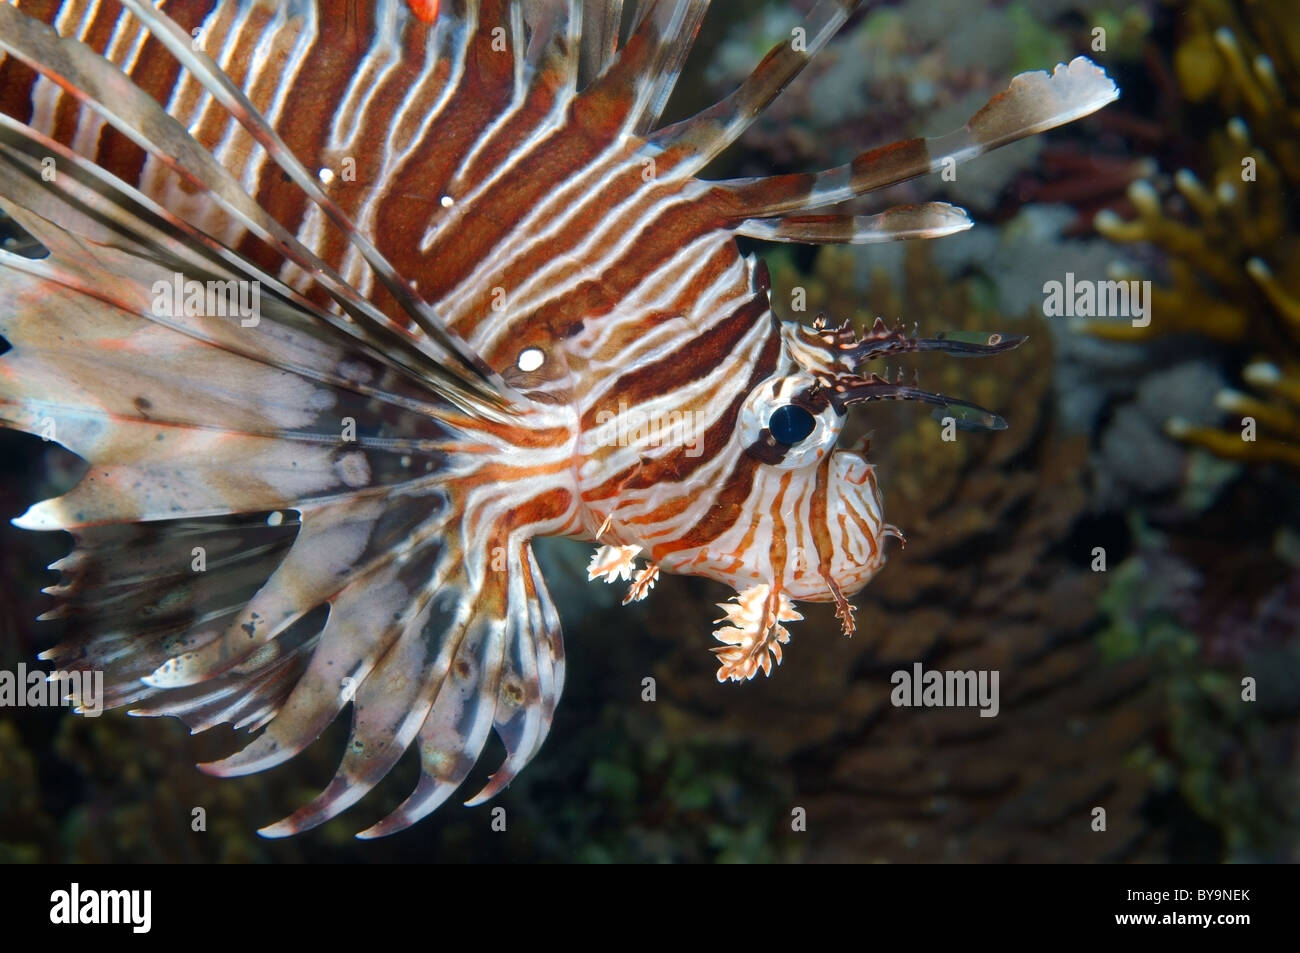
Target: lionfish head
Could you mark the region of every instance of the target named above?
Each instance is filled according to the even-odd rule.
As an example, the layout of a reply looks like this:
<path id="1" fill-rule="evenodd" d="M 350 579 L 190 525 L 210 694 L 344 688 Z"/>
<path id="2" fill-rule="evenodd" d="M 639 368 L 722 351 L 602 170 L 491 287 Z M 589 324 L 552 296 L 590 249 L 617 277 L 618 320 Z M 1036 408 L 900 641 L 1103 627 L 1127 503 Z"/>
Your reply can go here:
<path id="1" fill-rule="evenodd" d="M 719 605 L 727 614 L 713 636 L 725 644 L 713 651 L 720 656 L 719 680 L 746 680 L 780 662 L 789 633 L 781 623 L 801 619 L 794 601 L 833 602 L 845 634 L 854 632 L 853 607 L 846 601 L 870 580 L 884 563 L 886 537 L 904 538 L 901 532 L 883 520 L 881 496 L 865 440 L 853 447 L 840 446 L 852 405 L 875 400 L 907 400 L 935 404 L 935 416 L 965 430 L 1001 430 L 1007 426 L 1001 417 L 972 403 L 928 391 L 868 371 L 869 361 L 887 355 L 933 350 L 964 356 L 992 355 L 1018 347 L 1024 336 L 997 334 L 952 334 L 926 339 L 887 327 L 879 318 L 869 332 L 859 337 L 847 324 L 831 330 L 820 316 L 811 326 L 781 321 L 781 359 L 776 372 L 751 389 L 739 411 L 734 438 L 747 462 L 739 479 L 745 502 L 730 531 L 704 545 L 678 552 L 673 566 L 729 583 L 738 590 L 733 600 Z"/>

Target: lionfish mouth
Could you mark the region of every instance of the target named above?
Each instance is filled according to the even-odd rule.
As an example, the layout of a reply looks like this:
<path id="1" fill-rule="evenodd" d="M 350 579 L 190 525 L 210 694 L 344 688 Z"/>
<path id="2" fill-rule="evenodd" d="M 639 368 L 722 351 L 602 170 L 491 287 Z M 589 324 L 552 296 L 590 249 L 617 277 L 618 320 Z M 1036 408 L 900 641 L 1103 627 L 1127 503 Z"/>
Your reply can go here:
<path id="1" fill-rule="evenodd" d="M 868 334 L 780 325 L 735 237 L 822 244 L 940 237 L 970 226 L 965 212 L 935 201 L 865 216 L 809 213 L 961 161 L 1095 111 L 1119 94 L 1102 70 L 1082 57 L 1049 73 L 1024 73 L 952 135 L 885 145 L 825 171 L 702 183 L 696 175 L 745 131 L 860 5 L 854 0 L 822 0 L 725 100 L 671 126 L 660 121 L 709 0 L 647 0 L 624 22 L 622 0 L 291 0 L 0 1 L 0 208 L 49 253 L 44 259 L 0 248 L 0 330 L 13 346 L 0 363 L 0 422 L 63 444 L 91 464 L 72 491 L 32 506 L 15 524 L 74 535 L 49 617 L 65 619 L 67 640 L 42 656 L 69 671 L 103 671 L 106 706 L 183 718 L 196 732 L 223 723 L 258 733 L 239 751 L 203 768 L 221 777 L 262 771 L 296 757 L 350 706 L 351 735 L 335 776 L 317 798 L 261 833 L 277 837 L 317 827 L 362 799 L 413 745 L 421 756 L 416 790 L 361 837 L 391 835 L 431 813 L 461 786 L 494 731 L 507 756 L 470 805 L 505 788 L 543 745 L 566 677 L 559 618 L 531 546 L 536 536 L 602 537 L 590 576 L 631 582 L 630 600 L 646 596 L 662 569 L 724 580 L 739 591 L 716 635 L 720 680 L 770 672 L 798 614 L 788 592 L 834 600 L 846 632 L 854 624 L 842 585 L 861 585 L 879 565 L 886 525 L 869 464 L 834 447 L 846 408 L 880 398 L 930 402 L 967 427 L 1005 427 L 991 411 L 864 372 L 874 358 L 913 351 L 986 356 L 1016 347 L 1017 336 L 911 338 L 878 322 Z M 697 452 L 635 436 L 579 459 L 603 414 L 699 408 Z"/>

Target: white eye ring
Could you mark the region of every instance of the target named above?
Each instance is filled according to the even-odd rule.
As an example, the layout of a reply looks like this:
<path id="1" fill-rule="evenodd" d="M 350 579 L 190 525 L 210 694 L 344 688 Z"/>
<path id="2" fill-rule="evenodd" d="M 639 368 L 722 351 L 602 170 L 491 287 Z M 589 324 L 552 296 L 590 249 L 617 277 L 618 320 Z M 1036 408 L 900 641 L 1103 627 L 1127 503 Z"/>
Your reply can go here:
<path id="1" fill-rule="evenodd" d="M 815 464 L 833 450 L 838 440 L 844 419 L 829 403 L 817 413 L 812 414 L 813 427 L 810 433 L 797 443 L 787 446 L 774 442 L 769 429 L 769 422 L 774 412 L 793 403 L 798 395 L 807 394 L 818 382 L 812 375 L 796 374 L 764 381 L 753 390 L 741 409 L 738 423 L 740 437 L 745 448 L 758 448 L 760 453 L 765 445 L 780 453 L 780 460 L 766 461 L 768 465 L 778 469 L 793 469 Z"/>
<path id="2" fill-rule="evenodd" d="M 544 353 L 538 348 L 528 348 L 519 353 L 517 364 L 518 369 L 523 372 L 528 373 L 538 370 L 544 363 L 545 357 Z"/>

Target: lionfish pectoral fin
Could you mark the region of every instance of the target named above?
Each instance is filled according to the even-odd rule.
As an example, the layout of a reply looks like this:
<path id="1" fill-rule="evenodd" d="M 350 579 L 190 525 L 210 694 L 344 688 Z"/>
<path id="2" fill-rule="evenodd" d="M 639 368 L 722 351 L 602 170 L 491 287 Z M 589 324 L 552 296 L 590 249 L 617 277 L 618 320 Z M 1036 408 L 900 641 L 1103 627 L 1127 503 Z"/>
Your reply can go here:
<path id="1" fill-rule="evenodd" d="M 528 544 L 514 545 L 505 571 L 490 571 L 477 583 L 454 552 L 432 543 L 417 561 L 387 567 L 378 577 L 337 598 L 310 666 L 264 734 L 231 758 L 203 766 L 210 774 L 247 774 L 283 761 L 310 743 L 349 701 L 353 703 L 353 723 L 345 752 L 335 777 L 315 800 L 259 832 L 268 837 L 286 836 L 316 827 L 356 803 L 384 777 L 413 742 L 420 751 L 421 776 L 414 793 L 387 817 L 357 836 L 371 839 L 400 831 L 436 809 L 464 782 L 494 727 L 506 746 L 507 759 L 471 803 L 481 803 L 507 785 L 539 749 L 547 733 L 563 683 L 563 654 L 558 619 Z"/>

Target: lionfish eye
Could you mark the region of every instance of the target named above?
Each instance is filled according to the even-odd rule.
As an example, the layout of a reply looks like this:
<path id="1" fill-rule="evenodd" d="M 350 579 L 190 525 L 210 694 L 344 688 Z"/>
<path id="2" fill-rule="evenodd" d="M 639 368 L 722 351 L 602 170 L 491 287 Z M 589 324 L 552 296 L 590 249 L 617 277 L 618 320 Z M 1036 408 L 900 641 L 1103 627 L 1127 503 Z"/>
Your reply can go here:
<path id="1" fill-rule="evenodd" d="M 815 419 L 809 411 L 797 405 L 790 404 L 776 408 L 768 420 L 768 429 L 775 440 L 784 445 L 791 446 L 801 442 L 811 434 L 815 428 Z"/>
<path id="2" fill-rule="evenodd" d="M 811 374 L 797 373 L 768 379 L 755 387 L 742 406 L 737 423 L 737 438 L 750 454 L 767 466 L 787 470 L 815 465 L 834 451 L 845 418 L 829 401 L 818 411 L 809 406 L 808 397 L 820 384 Z"/>

